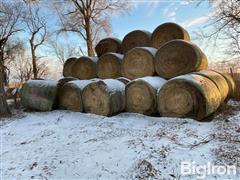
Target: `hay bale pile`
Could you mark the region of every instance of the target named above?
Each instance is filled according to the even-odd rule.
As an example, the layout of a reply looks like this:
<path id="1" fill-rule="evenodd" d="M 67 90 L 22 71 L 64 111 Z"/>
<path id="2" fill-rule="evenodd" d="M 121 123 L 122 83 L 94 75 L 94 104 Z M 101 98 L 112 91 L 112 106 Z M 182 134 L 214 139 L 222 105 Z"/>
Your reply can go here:
<path id="1" fill-rule="evenodd" d="M 187 117 L 202 120 L 218 111 L 231 98 L 236 94 L 236 87 L 232 77 L 215 71 L 208 70 L 208 60 L 205 54 L 197 45 L 190 41 L 190 37 L 187 31 L 182 27 L 174 23 L 166 23 L 157 27 L 152 33 L 144 30 L 136 30 L 129 33 L 121 40 L 114 38 L 107 38 L 103 39 L 96 45 L 95 50 L 98 57 L 89 57 L 85 56 L 78 58 L 69 58 L 64 65 L 63 74 L 65 78 L 54 84 L 48 81 L 28 82 L 24 85 L 22 93 L 22 101 L 25 108 L 42 111 L 49 111 L 56 107 L 67 110 L 74 111 L 91 113 L 106 116 L 110 116 L 124 111 L 149 115 L 157 115 L 169 117 Z"/>

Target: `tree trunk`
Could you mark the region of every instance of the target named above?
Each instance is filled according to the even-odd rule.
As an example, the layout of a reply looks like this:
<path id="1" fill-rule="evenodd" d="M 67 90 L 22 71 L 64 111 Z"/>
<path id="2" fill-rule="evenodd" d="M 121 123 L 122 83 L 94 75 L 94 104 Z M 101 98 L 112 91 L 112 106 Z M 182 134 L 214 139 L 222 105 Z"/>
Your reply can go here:
<path id="1" fill-rule="evenodd" d="M 32 37 L 30 41 L 31 50 L 32 60 L 33 71 L 34 79 L 37 79 L 38 77 L 38 72 L 37 68 L 36 59 L 35 51 L 33 41 L 34 37 Z"/>
<path id="2" fill-rule="evenodd" d="M 4 74 L 3 59 L 3 51 L 1 51 L 0 54 L 0 117 L 7 116 L 11 115 L 11 112 L 8 106 L 5 92 L 4 85 Z"/>
<path id="3" fill-rule="evenodd" d="M 86 40 L 87 44 L 88 56 L 93 56 L 95 55 L 93 47 L 93 42 L 91 28 L 90 20 L 88 19 L 85 20 L 86 26 L 85 24 L 86 30 L 85 28 L 86 32 Z"/>

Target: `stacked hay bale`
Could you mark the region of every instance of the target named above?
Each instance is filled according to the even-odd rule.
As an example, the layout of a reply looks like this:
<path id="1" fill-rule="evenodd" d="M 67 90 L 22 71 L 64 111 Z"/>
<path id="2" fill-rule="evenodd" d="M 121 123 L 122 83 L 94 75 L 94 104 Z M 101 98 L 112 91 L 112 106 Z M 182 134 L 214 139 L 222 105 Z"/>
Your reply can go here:
<path id="1" fill-rule="evenodd" d="M 202 50 L 195 44 L 190 41 L 190 37 L 187 31 L 182 27 L 174 23 L 164 23 L 156 28 L 152 33 L 144 30 L 136 30 L 129 33 L 124 37 L 122 41 L 116 38 L 106 38 L 99 41 L 95 48 L 97 57 L 89 57 L 85 56 L 78 58 L 70 58 L 64 63 L 63 74 L 65 78 L 59 81 L 57 87 L 57 102 L 59 108 L 73 111 L 93 113 L 99 115 L 110 116 L 125 110 L 129 112 L 151 115 L 160 114 L 161 116 L 180 117 L 190 117 L 199 120 L 206 118 L 218 110 L 220 106 L 225 103 L 236 94 L 236 89 L 234 81 L 230 76 L 213 71 L 208 70 L 208 59 Z M 35 92 L 28 90 L 23 90 L 23 101 L 26 107 L 30 107 L 37 110 L 51 110 L 53 106 L 54 97 L 49 89 L 44 88 Z M 47 104 L 45 109 L 37 107 L 26 98 L 26 94 L 30 94 L 29 97 L 38 97 Z M 52 103 L 45 101 L 44 98 L 48 98 Z M 29 83 L 26 83 L 26 89 L 29 89 Z M 51 93 L 51 98 L 47 94 Z"/>

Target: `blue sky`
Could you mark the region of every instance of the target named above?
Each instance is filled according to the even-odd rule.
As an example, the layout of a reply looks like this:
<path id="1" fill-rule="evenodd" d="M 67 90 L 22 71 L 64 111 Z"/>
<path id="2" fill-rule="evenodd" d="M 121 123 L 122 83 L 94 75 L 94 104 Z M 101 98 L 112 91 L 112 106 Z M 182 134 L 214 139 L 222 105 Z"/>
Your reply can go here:
<path id="1" fill-rule="evenodd" d="M 195 3 L 188 3 L 188 1 L 180 0 L 171 1 L 161 0 L 134 0 L 134 6 L 130 12 L 125 14 L 118 14 L 112 17 L 112 26 L 114 34 L 120 38 L 123 38 L 125 34 L 135 29 L 144 29 L 149 31 L 153 31 L 157 26 L 165 22 L 174 22 L 178 23 L 182 25 L 189 31 L 194 31 L 202 25 L 207 19 L 207 15 L 211 12 L 207 1 L 203 1 L 201 5 L 197 7 Z"/>

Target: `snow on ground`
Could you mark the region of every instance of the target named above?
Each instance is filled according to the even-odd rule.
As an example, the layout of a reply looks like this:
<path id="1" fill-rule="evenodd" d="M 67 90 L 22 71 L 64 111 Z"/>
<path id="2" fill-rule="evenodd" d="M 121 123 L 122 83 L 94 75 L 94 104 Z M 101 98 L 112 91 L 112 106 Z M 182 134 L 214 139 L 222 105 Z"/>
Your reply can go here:
<path id="1" fill-rule="evenodd" d="M 19 115 L 8 119 L 2 119 L 1 124 L 1 150 L 0 154 L 1 162 L 1 178 L 4 179 L 196 179 L 197 175 L 182 176 L 180 172 L 180 167 L 181 161 L 194 161 L 198 165 L 204 165 L 208 162 L 218 165 L 235 165 L 240 167 L 240 103 L 234 102 L 230 102 L 226 109 L 214 119 L 210 122 L 198 122 L 191 119 L 162 118 L 158 117 L 150 117 L 138 114 L 128 113 L 123 113 L 110 118 L 96 115 L 63 111 L 56 111 L 45 113 L 31 112 L 23 112 Z M 214 174 L 206 177 L 208 179 L 240 179 L 239 170 L 236 175 L 223 176 Z"/>

